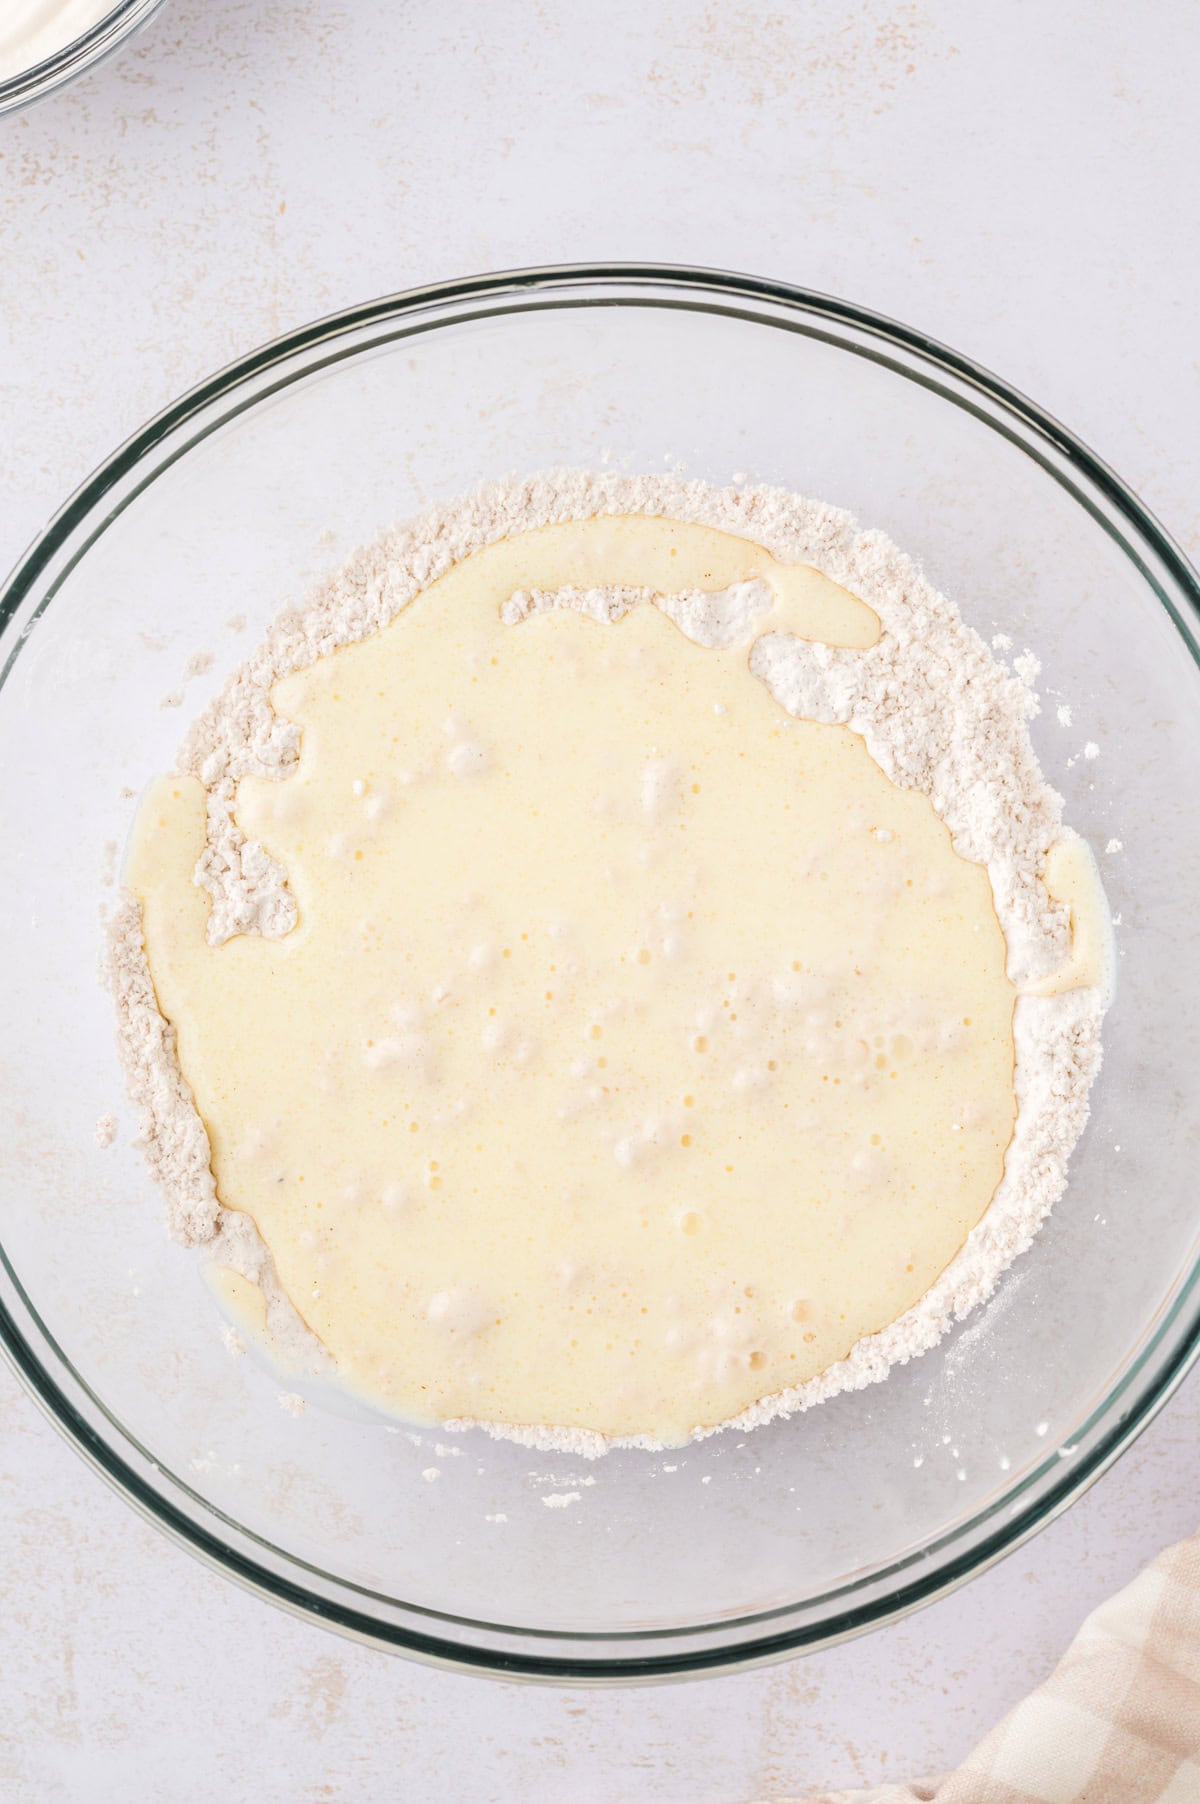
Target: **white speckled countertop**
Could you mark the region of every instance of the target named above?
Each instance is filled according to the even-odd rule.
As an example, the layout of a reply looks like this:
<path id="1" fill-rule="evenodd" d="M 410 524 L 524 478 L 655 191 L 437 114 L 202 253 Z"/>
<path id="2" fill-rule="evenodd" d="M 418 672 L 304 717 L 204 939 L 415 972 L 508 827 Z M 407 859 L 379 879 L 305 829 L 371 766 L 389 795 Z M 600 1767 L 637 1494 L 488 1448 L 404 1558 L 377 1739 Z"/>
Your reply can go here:
<path id="1" fill-rule="evenodd" d="M 907 3 L 755 0 L 442 0 L 170 0 L 156 23 L 119 60 L 29 115 L 0 122 L 0 563 L 6 566 L 101 455 L 181 389 L 251 345 L 334 308 L 396 288 L 485 269 L 606 257 L 707 263 L 777 276 L 853 298 L 925 329 L 991 366 L 1062 417 L 1133 483 L 1195 559 L 1200 549 L 1196 253 L 1185 248 L 1200 202 L 1191 112 L 1200 15 L 1169 4 L 1140 15 L 1120 0 Z M 933 1771 L 957 1760 L 1006 1707 L 1046 1673 L 1081 1616 L 1200 1516 L 1200 1379 L 1194 1376 L 1119 1466 L 1057 1524 L 991 1574 L 901 1626 L 775 1670 L 657 1690 L 597 1694 L 521 1688 L 431 1672 L 345 1643 L 246 1596 L 169 1545 L 93 1477 L 0 1370 L 0 1794 L 7 1804 L 196 1804 L 253 1796 L 257 1804 L 388 1804 L 395 1798 L 538 1804 L 722 1804 Z"/>

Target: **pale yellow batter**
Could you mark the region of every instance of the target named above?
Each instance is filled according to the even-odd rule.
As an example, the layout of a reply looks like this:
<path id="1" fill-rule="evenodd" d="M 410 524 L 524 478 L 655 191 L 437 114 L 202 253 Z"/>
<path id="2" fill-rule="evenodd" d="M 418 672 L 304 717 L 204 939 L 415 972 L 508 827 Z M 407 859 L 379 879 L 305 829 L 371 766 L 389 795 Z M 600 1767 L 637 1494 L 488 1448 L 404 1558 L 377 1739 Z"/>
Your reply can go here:
<path id="1" fill-rule="evenodd" d="M 290 935 L 205 944 L 208 899 L 191 878 L 205 838 L 204 791 L 193 778 L 164 778 L 144 802 L 125 878 L 143 905 L 146 949 L 156 991 L 209 1136 L 220 1199 L 254 1218 L 292 1300 L 352 1386 L 412 1419 L 561 1425 L 675 1441 L 813 1376 L 916 1303 L 952 1258 L 996 1191 L 1014 1121 L 1012 989 L 986 871 L 961 859 L 925 796 L 893 786 L 849 729 L 789 719 L 747 669 L 751 639 L 777 629 L 861 649 L 878 633 L 871 610 L 812 570 L 783 566 L 745 539 L 669 521 L 622 517 L 541 528 L 475 554 L 429 588 L 381 633 L 277 684 L 273 705 L 302 728 L 300 765 L 282 782 L 242 781 L 237 820 L 286 867 L 300 917 Z M 514 592 L 604 585 L 715 591 L 759 576 L 776 603 L 726 650 L 697 645 L 655 605 L 641 605 L 611 624 L 560 607 L 505 625 L 500 610 Z"/>

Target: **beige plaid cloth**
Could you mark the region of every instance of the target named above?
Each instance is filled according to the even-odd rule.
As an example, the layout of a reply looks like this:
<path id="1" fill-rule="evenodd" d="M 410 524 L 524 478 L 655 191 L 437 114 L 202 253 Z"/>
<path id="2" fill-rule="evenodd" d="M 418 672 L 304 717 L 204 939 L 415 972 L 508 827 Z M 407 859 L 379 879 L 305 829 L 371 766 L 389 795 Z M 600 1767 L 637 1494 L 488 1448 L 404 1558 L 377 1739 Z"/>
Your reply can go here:
<path id="1" fill-rule="evenodd" d="M 1008 1715 L 956 1772 L 929 1782 L 810 1797 L 803 1804 L 1071 1804 L 1200 1804 L 1200 1534 L 1167 1550 L 1130 1585 L 1099 1608 L 1086 1621 L 1052 1676 Z"/>

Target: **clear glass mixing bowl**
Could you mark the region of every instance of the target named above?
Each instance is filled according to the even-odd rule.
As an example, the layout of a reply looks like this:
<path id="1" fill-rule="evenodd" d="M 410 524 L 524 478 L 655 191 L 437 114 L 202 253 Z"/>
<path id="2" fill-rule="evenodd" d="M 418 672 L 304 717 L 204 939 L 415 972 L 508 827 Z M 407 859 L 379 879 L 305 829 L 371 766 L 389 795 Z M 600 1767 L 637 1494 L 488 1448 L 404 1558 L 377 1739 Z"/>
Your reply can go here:
<path id="1" fill-rule="evenodd" d="M 52 55 L 0 81 L 0 115 L 29 106 L 51 94 L 102 62 L 146 23 L 162 4 L 164 0 L 119 0 L 93 27 Z"/>
<path id="2" fill-rule="evenodd" d="M 119 450 L 52 522 L 3 590 L 0 827 L 8 874 L 0 904 L 6 1133 L 0 1151 L 0 1330 L 14 1365 L 68 1437 L 145 1514 L 211 1563 L 274 1600 L 379 1645 L 464 1668 L 560 1680 L 634 1680 L 746 1665 L 847 1636 L 915 1608 L 993 1562 L 1061 1510 L 1127 1446 L 1184 1372 L 1200 1338 L 1195 1168 L 1200 1138 L 1200 946 L 1192 921 L 1200 882 L 1195 773 L 1200 767 L 1197 578 L 1129 490 L 1053 420 L 964 359 L 862 309 L 774 284 L 707 272 L 610 267 L 540 271 L 455 283 L 358 308 L 285 337 L 201 385 Z M 195 1261 L 166 1240 L 162 1208 L 131 1142 L 106 995 L 96 982 L 100 906 L 141 785 L 171 760 L 184 726 L 281 606 L 383 525 L 488 478 L 558 464 L 686 472 L 722 483 L 740 472 L 842 504 L 910 549 L 980 628 L 1037 651 L 1048 703 L 1034 737 L 1074 822 L 1099 850 L 1118 931 L 1120 986 L 1089 1130 L 1075 1157 L 1069 1193 L 992 1301 L 932 1353 L 800 1418 L 661 1455 L 620 1451 L 591 1466 L 485 1439 L 411 1432 L 333 1396 L 293 1417 L 279 1407 L 279 1376 L 225 1350 L 216 1309 Z M 162 706 L 196 652 L 216 656 L 179 708 Z M 107 1151 L 94 1143 L 96 1118 L 116 1109 L 124 1131 Z M 542 1499 L 578 1490 L 566 1509 Z"/>

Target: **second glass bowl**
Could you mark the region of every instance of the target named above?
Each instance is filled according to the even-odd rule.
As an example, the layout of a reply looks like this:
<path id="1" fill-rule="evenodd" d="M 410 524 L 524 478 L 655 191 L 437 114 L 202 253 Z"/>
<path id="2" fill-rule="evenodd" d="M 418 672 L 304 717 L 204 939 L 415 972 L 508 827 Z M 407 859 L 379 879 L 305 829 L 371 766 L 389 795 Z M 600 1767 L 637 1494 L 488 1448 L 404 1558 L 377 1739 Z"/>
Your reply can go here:
<path id="1" fill-rule="evenodd" d="M 0 115 L 26 107 L 58 90 L 96 66 L 114 52 L 158 10 L 165 0 L 119 0 L 99 21 L 80 36 L 36 63 L 7 77 L 0 77 Z"/>

